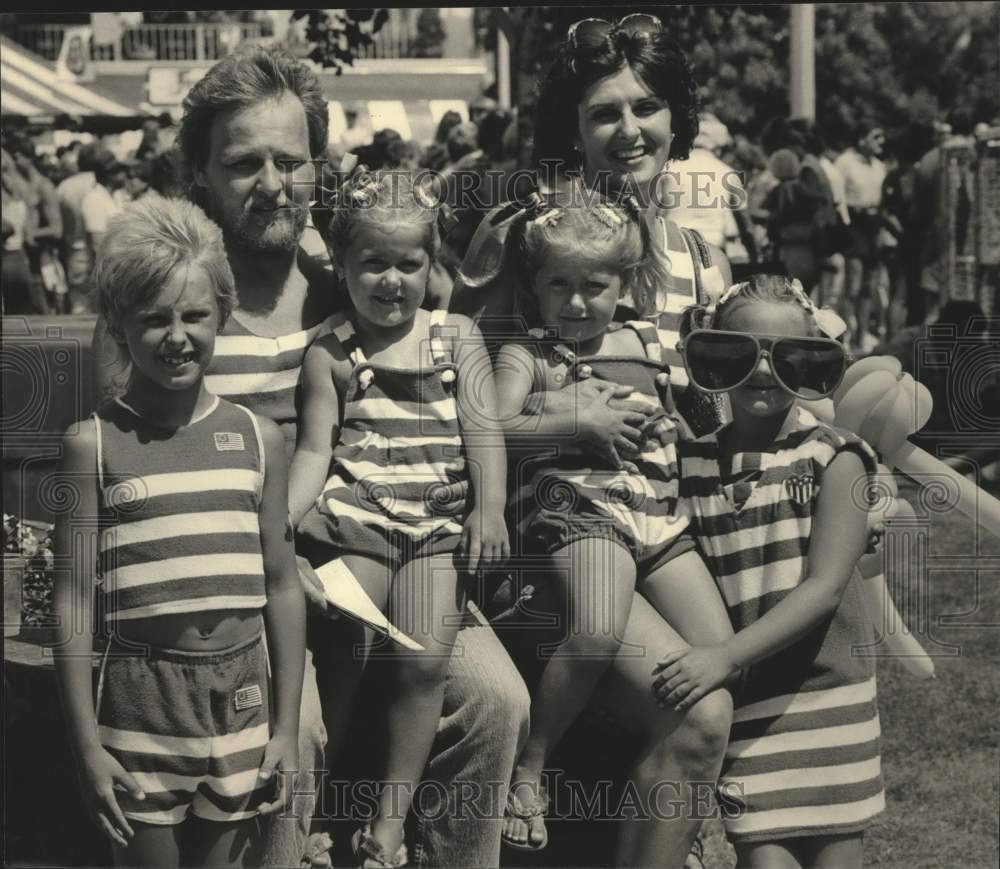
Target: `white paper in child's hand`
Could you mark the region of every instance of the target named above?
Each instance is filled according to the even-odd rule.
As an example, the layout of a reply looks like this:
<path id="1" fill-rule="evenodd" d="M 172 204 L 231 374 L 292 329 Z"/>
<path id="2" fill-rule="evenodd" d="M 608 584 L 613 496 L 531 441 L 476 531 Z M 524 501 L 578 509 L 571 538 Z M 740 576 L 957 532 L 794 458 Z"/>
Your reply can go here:
<path id="1" fill-rule="evenodd" d="M 336 559 L 316 569 L 315 573 L 322 583 L 325 595 L 331 605 L 412 651 L 423 651 L 423 646 L 396 628 L 377 607 L 342 559 Z"/>

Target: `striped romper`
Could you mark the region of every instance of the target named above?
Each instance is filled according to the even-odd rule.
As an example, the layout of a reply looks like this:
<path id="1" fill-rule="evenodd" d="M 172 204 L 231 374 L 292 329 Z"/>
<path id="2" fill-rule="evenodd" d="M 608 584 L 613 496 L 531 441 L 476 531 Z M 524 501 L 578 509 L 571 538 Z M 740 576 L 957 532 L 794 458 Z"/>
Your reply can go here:
<path id="1" fill-rule="evenodd" d="M 749 668 L 738 696 L 719 789 L 727 831 L 734 841 L 759 842 L 793 837 L 856 833 L 866 828 L 885 806 L 880 760 L 880 732 L 873 658 L 852 655 L 854 646 L 873 642 L 873 631 L 856 582 L 849 582 L 835 615 L 786 648 Z M 819 422 L 807 409 L 793 407 L 771 450 L 763 453 L 736 453 L 730 469 L 720 469 L 717 437 L 713 433 L 682 445 L 681 494 L 691 513 L 691 528 L 718 583 L 735 630 L 740 631 L 773 608 L 806 577 L 808 549 L 817 494 L 826 466 L 843 450 L 860 455 L 869 474 L 877 472 L 874 454 L 861 439 Z"/>
<path id="2" fill-rule="evenodd" d="M 345 314 L 336 315 L 331 329 L 353 366 L 343 402 L 342 423 L 328 479 L 318 500 L 298 525 L 297 549 L 315 564 L 322 564 L 342 553 L 356 553 L 386 562 L 396 570 L 413 559 L 454 551 L 459 546 L 466 510 L 468 483 L 455 391 L 456 370 L 447 347 L 443 324 L 448 312 L 439 309 L 431 313 L 430 349 L 434 367 L 426 370 L 405 370 L 371 363 L 366 359 L 352 323 Z"/>
<path id="3" fill-rule="evenodd" d="M 99 435 L 98 467 L 100 519 L 99 574 L 105 620 L 110 623 L 176 614 L 223 610 L 261 610 L 267 603 L 259 521 L 265 458 L 256 419 L 249 411 L 215 397 L 210 409 L 186 426 L 168 432 L 146 421 L 119 399 L 104 406 L 93 416 Z M 235 821 L 254 816 L 268 792 L 258 786 L 257 775 L 269 737 L 268 669 L 263 634 L 231 648 L 207 653 L 132 646 L 113 639 L 103 660 L 96 712 L 101 743 L 136 780 L 146 795 L 140 802 L 123 792 L 116 794 L 125 816 L 148 824 L 168 825 L 182 822 L 188 813 L 212 821 Z"/>
<path id="4" fill-rule="evenodd" d="M 598 537 L 613 539 L 627 548 L 643 573 L 647 575 L 694 545 L 688 536 L 678 539 L 689 523 L 686 517 L 678 515 L 678 480 L 675 425 L 661 405 L 669 385 L 656 328 L 646 321 L 631 321 L 625 324 L 612 323 L 610 329 L 626 328 L 634 331 L 645 350 L 645 356 L 578 356 L 562 343 L 548 349 L 559 365 L 566 367 L 565 383 L 594 376 L 636 389 L 630 399 L 641 398 L 660 409 L 649 421 L 647 431 L 662 426 L 665 432 L 649 439 L 643 452 L 633 461 L 634 469 L 620 471 L 589 456 L 548 454 L 519 464 L 511 509 L 514 516 L 512 524 L 531 550 L 550 554 L 578 540 Z M 531 337 L 540 338 L 542 334 L 534 329 Z"/>

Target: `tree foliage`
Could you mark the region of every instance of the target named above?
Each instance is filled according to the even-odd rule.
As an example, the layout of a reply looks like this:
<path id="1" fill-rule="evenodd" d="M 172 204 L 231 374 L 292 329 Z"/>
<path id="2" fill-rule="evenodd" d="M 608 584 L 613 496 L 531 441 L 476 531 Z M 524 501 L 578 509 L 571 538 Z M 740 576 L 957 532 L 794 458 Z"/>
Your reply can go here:
<path id="1" fill-rule="evenodd" d="M 333 68 L 339 76 L 345 66 L 352 64 L 360 49 L 373 44 L 373 37 L 390 17 L 387 8 L 364 9 L 308 10 L 294 10 L 291 17 L 293 30 L 302 35 L 303 47 L 301 51 L 302 56 L 326 68 Z"/>
<path id="2" fill-rule="evenodd" d="M 833 144 L 846 145 L 866 124 L 877 123 L 892 131 L 904 130 L 912 121 L 947 120 L 957 127 L 976 121 L 989 121 L 1000 114 L 998 43 L 1000 36 L 1000 3 L 944 2 L 940 3 L 817 4 L 815 19 L 817 120 Z M 673 6 L 512 7 L 510 12 L 516 37 L 514 64 L 519 73 L 515 97 L 527 108 L 532 101 L 532 85 L 573 22 L 584 17 L 614 19 L 636 11 L 657 15 L 691 59 L 704 104 L 734 131 L 755 139 L 769 118 L 789 114 L 789 5 L 712 6 L 704 5 Z"/>

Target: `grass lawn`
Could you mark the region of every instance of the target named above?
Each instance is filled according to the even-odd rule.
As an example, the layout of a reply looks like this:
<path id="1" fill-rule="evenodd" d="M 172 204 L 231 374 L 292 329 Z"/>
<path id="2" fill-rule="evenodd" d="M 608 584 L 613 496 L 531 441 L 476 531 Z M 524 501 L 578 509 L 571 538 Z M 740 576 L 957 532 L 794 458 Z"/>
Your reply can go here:
<path id="1" fill-rule="evenodd" d="M 922 596 L 930 630 L 920 641 L 931 652 L 935 641 L 959 647 L 955 655 L 935 657 L 936 679 L 925 683 L 914 678 L 893 659 L 880 660 L 878 669 L 883 771 L 886 785 L 887 812 L 865 838 L 865 865 L 899 869 L 974 869 L 998 866 L 998 819 L 1000 815 L 1000 751 L 998 747 L 1000 691 L 1000 540 L 974 528 L 973 523 L 956 511 L 930 516 L 926 594 Z M 731 869 L 736 861 L 717 820 L 707 829 L 706 869 Z M 915 605 L 903 606 L 904 594 L 895 589 L 894 597 L 909 624 L 916 624 Z M 915 487 L 901 488 L 901 493 L 920 513 Z M 992 568 L 975 570 L 974 557 L 991 557 Z M 957 557 L 964 559 L 961 567 L 947 562 Z M 938 655 L 949 655 L 949 649 L 937 648 Z"/>

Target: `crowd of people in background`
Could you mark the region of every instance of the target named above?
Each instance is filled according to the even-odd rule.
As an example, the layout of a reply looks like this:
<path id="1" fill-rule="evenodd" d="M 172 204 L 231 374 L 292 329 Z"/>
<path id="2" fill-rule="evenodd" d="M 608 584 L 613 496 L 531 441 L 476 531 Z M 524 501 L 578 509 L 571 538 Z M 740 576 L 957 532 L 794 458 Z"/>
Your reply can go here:
<path id="1" fill-rule="evenodd" d="M 110 219 L 127 203 L 151 195 L 169 196 L 175 193 L 171 130 L 162 119 L 150 118 L 144 123 L 138 148 L 123 160 L 98 138 L 88 142 L 78 139 L 54 149 L 40 149 L 30 135 L 21 130 L 2 134 L 3 234 L 3 310 L 5 314 L 86 314 L 96 312 L 89 284 L 95 251 Z"/>
<path id="2" fill-rule="evenodd" d="M 708 241 L 724 250 L 735 267 L 780 271 L 800 280 L 817 303 L 833 305 L 849 324 L 849 344 L 856 353 L 870 353 L 903 328 L 920 325 L 936 314 L 941 287 L 940 152 L 945 142 L 973 144 L 988 135 L 989 125 L 915 124 L 890 136 L 873 122 L 860 122 L 855 141 L 840 149 L 830 146 L 818 124 L 804 119 L 775 118 L 763 130 L 757 143 L 731 131 L 710 111 L 703 113 L 698 138 L 688 159 L 671 163 L 663 178 L 662 201 L 676 222 L 698 229 Z M 3 306 L 6 314 L 93 313 L 88 284 L 96 244 L 109 218 L 130 200 L 176 192 L 168 119 L 147 119 L 139 147 L 123 161 L 99 140 L 42 150 L 24 131 L 3 136 Z M 342 158 L 349 152 L 370 169 L 433 170 L 446 186 L 454 220 L 441 264 L 454 276 L 483 213 L 511 196 L 505 179 L 530 166 L 531 126 L 499 107 L 492 89 L 470 103 L 467 118 L 455 110 L 444 113 L 430 142 L 407 141 L 394 129 L 371 130 L 359 122 L 357 111 L 348 106 L 345 131 L 329 145 L 322 185 L 332 190 Z"/>

